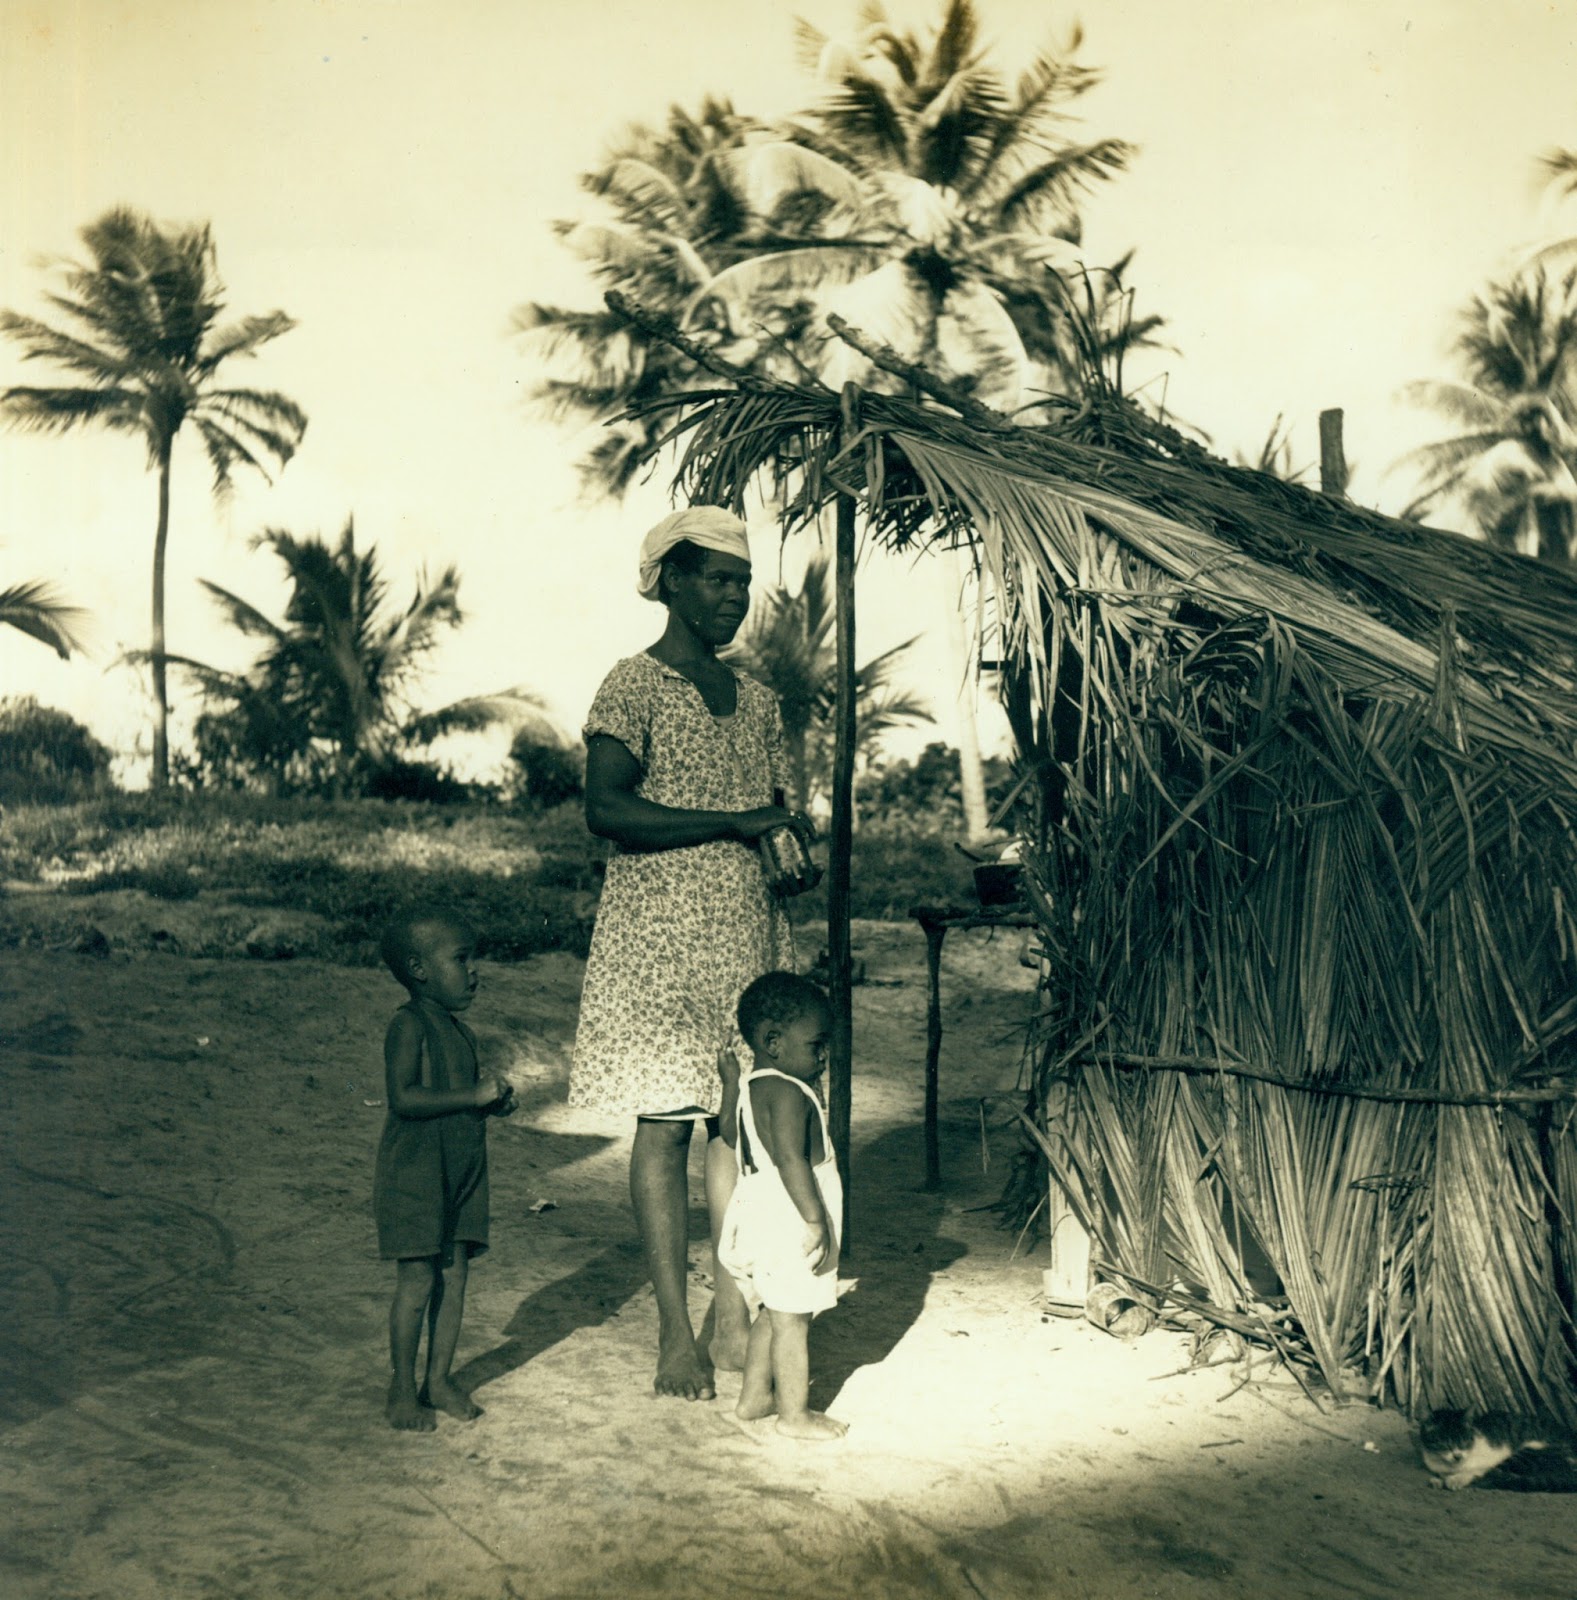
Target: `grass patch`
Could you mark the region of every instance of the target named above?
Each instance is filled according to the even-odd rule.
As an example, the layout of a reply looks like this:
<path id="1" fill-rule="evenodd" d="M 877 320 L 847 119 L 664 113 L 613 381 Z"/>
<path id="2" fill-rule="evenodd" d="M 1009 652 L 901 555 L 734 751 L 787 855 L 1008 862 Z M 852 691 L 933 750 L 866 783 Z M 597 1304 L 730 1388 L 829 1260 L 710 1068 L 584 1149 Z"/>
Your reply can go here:
<path id="1" fill-rule="evenodd" d="M 264 912 L 304 912 L 326 919 L 330 930 L 308 953 L 355 964 L 375 963 L 378 934 L 397 909 L 414 901 L 451 905 L 475 924 L 484 956 L 516 960 L 547 949 L 586 952 L 601 854 L 574 805 L 530 817 L 486 806 L 456 807 L 373 801 L 265 800 L 253 797 L 137 795 L 66 805 L 9 808 L 0 822 L 0 877 L 52 885 L 85 897 L 131 889 L 166 903 L 203 897 Z"/>
<path id="2" fill-rule="evenodd" d="M 174 796 L 122 795 L 64 805 L 12 807 L 0 815 L 0 878 L 52 886 L 85 900 L 116 891 L 136 890 L 160 903 L 223 907 L 227 928 L 237 916 L 310 913 L 324 928 L 299 953 L 352 964 L 374 964 L 379 931 L 398 908 L 415 902 L 451 905 L 475 925 L 483 955 L 507 961 L 554 949 L 586 954 L 606 848 L 588 835 L 577 803 L 530 816 L 490 806 L 436 806 L 410 802 L 289 800 L 183 794 Z M 854 838 L 853 916 L 900 921 L 914 903 L 970 900 L 969 866 L 943 836 L 870 824 Z M 826 919 L 826 884 L 789 904 L 797 924 Z M 214 934 L 216 954 L 234 947 Z"/>

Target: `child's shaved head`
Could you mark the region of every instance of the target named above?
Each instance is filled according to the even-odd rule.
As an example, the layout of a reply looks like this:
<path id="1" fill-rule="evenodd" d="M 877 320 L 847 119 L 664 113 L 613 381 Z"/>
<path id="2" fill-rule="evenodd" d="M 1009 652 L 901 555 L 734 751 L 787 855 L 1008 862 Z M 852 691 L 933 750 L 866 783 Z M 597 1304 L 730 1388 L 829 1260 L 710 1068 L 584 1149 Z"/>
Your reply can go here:
<path id="1" fill-rule="evenodd" d="M 410 968 L 413 959 L 427 953 L 435 936 L 445 932 L 459 934 L 469 943 L 474 941 L 474 932 L 462 917 L 441 907 L 417 906 L 399 914 L 385 928 L 380 944 L 381 957 L 399 982 L 408 987 L 412 983 Z"/>

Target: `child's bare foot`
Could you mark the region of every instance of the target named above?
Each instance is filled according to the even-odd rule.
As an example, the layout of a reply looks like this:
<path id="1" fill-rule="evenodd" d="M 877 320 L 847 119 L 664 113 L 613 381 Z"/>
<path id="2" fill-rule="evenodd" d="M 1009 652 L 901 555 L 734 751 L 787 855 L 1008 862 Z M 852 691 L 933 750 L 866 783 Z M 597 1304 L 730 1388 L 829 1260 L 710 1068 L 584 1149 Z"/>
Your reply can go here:
<path id="1" fill-rule="evenodd" d="M 777 1406 L 774 1393 L 769 1383 L 762 1391 L 755 1388 L 747 1380 L 735 1409 L 736 1416 L 745 1421 L 756 1421 L 776 1414 Z"/>
<path id="2" fill-rule="evenodd" d="M 461 1421 L 473 1421 L 484 1413 L 482 1409 L 473 1402 L 470 1397 L 450 1380 L 446 1379 L 428 1379 L 421 1393 L 422 1402 Z"/>
<path id="3" fill-rule="evenodd" d="M 823 1413 L 808 1411 L 797 1417 L 791 1418 L 780 1417 L 776 1426 L 779 1433 L 799 1440 L 824 1441 L 840 1438 L 848 1432 L 847 1425 Z"/>
<path id="4" fill-rule="evenodd" d="M 682 1338 L 667 1339 L 660 1337 L 658 1366 L 653 1388 L 658 1395 L 694 1400 L 709 1400 L 715 1398 L 715 1390 L 710 1373 L 700 1358 L 693 1338 L 686 1333 Z"/>
<path id="5" fill-rule="evenodd" d="M 412 1383 L 393 1378 L 390 1385 L 386 1405 L 386 1415 L 391 1428 L 409 1431 L 433 1431 L 436 1426 L 436 1419 L 433 1412 L 423 1406 Z"/>

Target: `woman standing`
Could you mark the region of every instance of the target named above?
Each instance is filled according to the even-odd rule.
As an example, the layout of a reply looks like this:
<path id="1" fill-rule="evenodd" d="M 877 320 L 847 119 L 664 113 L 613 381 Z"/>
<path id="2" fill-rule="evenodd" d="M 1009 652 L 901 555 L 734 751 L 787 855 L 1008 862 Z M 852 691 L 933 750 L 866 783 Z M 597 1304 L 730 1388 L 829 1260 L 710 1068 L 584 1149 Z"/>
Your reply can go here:
<path id="1" fill-rule="evenodd" d="M 744 1303 L 728 1274 L 717 1271 L 710 1333 L 699 1348 L 687 1309 L 688 1151 L 695 1122 L 707 1128 L 706 1185 L 714 1248 L 734 1177 L 733 1157 L 718 1136 L 721 1055 L 734 1047 L 737 996 L 761 972 L 794 966 L 791 935 L 777 895 L 798 886 L 794 880 L 769 881 L 755 841 L 785 823 L 811 838 L 809 821 L 785 810 L 780 715 L 770 691 L 716 658 L 744 622 L 751 574 L 745 524 L 721 508 L 698 506 L 666 517 L 649 532 L 641 548 L 638 591 L 668 608 L 664 633 L 648 650 L 617 663 L 600 686 L 587 719 L 586 818 L 591 832 L 614 842 L 588 959 L 571 1076 L 571 1105 L 637 1118 L 630 1166 L 632 1203 L 660 1313 L 656 1392 L 700 1400 L 714 1395 L 710 1368 L 742 1366 L 747 1329 Z"/>

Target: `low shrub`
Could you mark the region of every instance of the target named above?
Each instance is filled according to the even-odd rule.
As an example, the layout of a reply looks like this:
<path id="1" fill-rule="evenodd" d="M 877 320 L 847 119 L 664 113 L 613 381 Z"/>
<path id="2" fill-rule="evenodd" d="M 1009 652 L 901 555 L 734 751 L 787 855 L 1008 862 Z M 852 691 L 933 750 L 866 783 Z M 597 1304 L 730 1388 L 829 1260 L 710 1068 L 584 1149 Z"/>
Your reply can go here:
<path id="1" fill-rule="evenodd" d="M 851 916 L 873 920 L 901 920 L 913 906 L 921 904 L 974 904 L 972 864 L 952 847 L 952 835 L 922 831 L 911 826 L 872 824 L 863 825 L 852 840 Z M 827 913 L 826 877 L 816 889 L 789 901 L 789 915 L 795 923 L 825 920 Z M 813 854 L 825 869 L 828 848 L 825 840 L 814 846 Z"/>
<path id="2" fill-rule="evenodd" d="M 169 863 L 162 863 L 148 868 L 129 867 L 114 870 L 91 878 L 83 885 L 86 893 L 103 893 L 121 889 L 139 890 L 156 899 L 173 902 L 193 900 L 199 895 L 203 881 L 191 868 Z"/>
<path id="3" fill-rule="evenodd" d="M 959 752 L 944 742 L 932 741 L 913 759 L 889 760 L 860 775 L 855 802 L 861 819 L 880 824 L 916 826 L 925 831 L 962 830 L 965 824 L 961 791 Z M 1010 761 L 995 755 L 981 763 L 987 809 L 993 812 L 1011 790 L 1015 779 Z"/>
<path id="4" fill-rule="evenodd" d="M 450 908 L 476 930 L 478 954 L 491 960 L 518 960 L 547 951 L 564 951 L 584 957 L 590 945 L 591 910 L 569 895 L 521 880 L 451 871 L 401 877 L 319 871 L 299 877 L 289 905 L 327 918 L 333 923 L 333 957 L 355 965 L 377 965 L 381 932 L 397 913 L 414 903 Z M 283 903 L 259 897 L 258 905 Z"/>
<path id="5" fill-rule="evenodd" d="M 579 800 L 584 792 L 585 757 L 583 747 L 564 744 L 524 727 L 514 736 L 508 755 L 515 772 L 515 804 L 531 811 L 545 810 Z"/>
<path id="6" fill-rule="evenodd" d="M 479 798 L 476 787 L 455 777 L 446 769 L 429 762 L 399 760 L 373 771 L 366 780 L 364 793 L 370 799 L 411 801 L 437 805 L 454 805 Z"/>
<path id="7" fill-rule="evenodd" d="M 87 727 L 65 712 L 42 706 L 29 696 L 0 699 L 0 803 L 58 803 L 82 798 L 109 789 L 112 752 L 95 737 Z"/>

